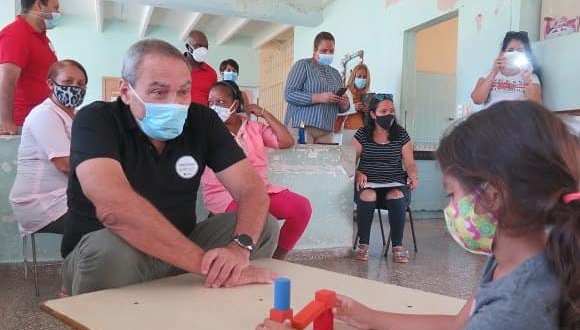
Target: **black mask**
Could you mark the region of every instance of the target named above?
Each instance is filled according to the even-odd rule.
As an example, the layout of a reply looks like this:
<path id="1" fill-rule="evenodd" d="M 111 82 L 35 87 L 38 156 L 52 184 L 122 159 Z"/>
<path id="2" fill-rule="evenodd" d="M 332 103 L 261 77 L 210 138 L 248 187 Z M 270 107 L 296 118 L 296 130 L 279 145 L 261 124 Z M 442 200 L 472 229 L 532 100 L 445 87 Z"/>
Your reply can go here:
<path id="1" fill-rule="evenodd" d="M 385 115 L 383 116 L 376 116 L 376 121 L 379 126 L 386 130 L 389 130 L 396 122 L 395 116 L 393 115 Z"/>

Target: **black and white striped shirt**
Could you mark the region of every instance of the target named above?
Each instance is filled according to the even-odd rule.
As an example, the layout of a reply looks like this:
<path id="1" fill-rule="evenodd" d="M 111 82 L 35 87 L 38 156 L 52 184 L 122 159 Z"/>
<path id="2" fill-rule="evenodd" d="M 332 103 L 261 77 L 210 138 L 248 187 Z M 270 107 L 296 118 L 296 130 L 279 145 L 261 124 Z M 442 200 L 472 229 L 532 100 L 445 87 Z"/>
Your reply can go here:
<path id="1" fill-rule="evenodd" d="M 312 94 L 327 92 L 336 92 L 339 88 L 343 86 L 340 74 L 337 70 L 329 65 L 325 66 L 317 63 L 311 58 L 299 60 L 295 63 L 290 71 L 286 82 L 285 93 L 285 98 L 288 104 L 285 120 L 285 125 L 294 127 L 298 127 L 302 121 L 306 126 L 310 126 L 329 131 L 333 130 L 336 117 L 339 110 L 339 103 L 315 104 L 312 103 Z"/>
<path id="2" fill-rule="evenodd" d="M 362 152 L 359 163 L 358 170 L 367 176 L 367 181 L 375 183 L 392 183 L 397 182 L 405 185 L 407 176 L 406 172 L 403 168 L 402 161 L 402 149 L 404 145 L 410 142 L 410 138 L 407 132 L 404 128 L 400 127 L 400 134 L 398 140 L 390 141 L 387 145 L 378 144 L 368 137 L 367 133 L 370 129 L 366 126 L 359 129 L 355 134 L 355 138 L 362 146 Z"/>

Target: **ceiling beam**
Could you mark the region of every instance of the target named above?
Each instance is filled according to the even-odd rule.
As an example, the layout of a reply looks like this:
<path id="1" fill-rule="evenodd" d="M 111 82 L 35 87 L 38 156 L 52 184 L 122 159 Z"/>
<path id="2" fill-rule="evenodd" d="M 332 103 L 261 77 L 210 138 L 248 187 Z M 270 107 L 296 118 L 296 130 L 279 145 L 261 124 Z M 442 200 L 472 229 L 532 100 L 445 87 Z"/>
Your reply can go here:
<path id="1" fill-rule="evenodd" d="M 156 7 L 176 10 L 181 11 L 198 12 L 214 15 L 245 18 L 252 20 L 275 22 L 297 26 L 315 27 L 319 25 L 323 22 L 323 10 L 319 1 L 300 1 L 278 0 L 254 0 L 250 1 L 230 0 L 211 1 L 207 0 L 107 0 L 112 2 L 130 4 L 150 5 Z M 327 2 L 326 5 L 332 2 Z"/>
<path id="2" fill-rule="evenodd" d="M 203 14 L 198 12 L 193 12 L 195 13 L 192 13 L 189 21 L 184 27 L 181 33 L 180 34 L 179 40 L 184 41 L 187 37 L 190 31 L 194 30 L 196 26 L 203 16 Z"/>
<path id="3" fill-rule="evenodd" d="M 96 27 L 98 32 L 103 32 L 104 20 L 104 14 L 103 1 L 101 0 L 94 0 L 95 13 L 96 23 Z"/>
<path id="4" fill-rule="evenodd" d="M 271 23 L 268 28 L 261 31 L 256 34 L 252 41 L 252 48 L 257 49 L 261 47 L 281 34 L 292 28 L 292 25 L 283 24 Z"/>
<path id="5" fill-rule="evenodd" d="M 232 18 L 226 21 L 228 22 L 222 26 L 216 33 L 216 45 L 223 45 L 233 37 L 246 25 L 251 21 L 246 18 Z"/>
<path id="6" fill-rule="evenodd" d="M 144 38 L 146 34 L 148 26 L 149 26 L 153 12 L 155 7 L 148 5 L 144 7 L 143 15 L 141 21 L 139 31 L 139 38 Z"/>

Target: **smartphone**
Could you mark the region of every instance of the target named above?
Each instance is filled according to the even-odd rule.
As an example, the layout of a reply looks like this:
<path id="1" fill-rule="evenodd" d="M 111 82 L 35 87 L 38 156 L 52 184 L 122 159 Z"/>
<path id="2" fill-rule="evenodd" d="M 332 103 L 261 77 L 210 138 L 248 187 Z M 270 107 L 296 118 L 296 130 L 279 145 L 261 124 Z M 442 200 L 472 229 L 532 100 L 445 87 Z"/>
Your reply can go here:
<path id="1" fill-rule="evenodd" d="M 344 88 L 339 88 L 335 93 L 335 95 L 339 96 L 343 96 L 345 93 L 347 89 L 348 88 L 342 87 Z"/>

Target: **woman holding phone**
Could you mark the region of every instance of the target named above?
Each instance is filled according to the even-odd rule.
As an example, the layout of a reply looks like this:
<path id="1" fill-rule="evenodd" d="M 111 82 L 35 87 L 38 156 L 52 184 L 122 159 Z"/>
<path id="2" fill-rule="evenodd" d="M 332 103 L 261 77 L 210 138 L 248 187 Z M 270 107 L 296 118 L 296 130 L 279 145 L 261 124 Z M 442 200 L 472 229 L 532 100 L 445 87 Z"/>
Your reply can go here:
<path id="1" fill-rule="evenodd" d="M 492 70 L 486 76 L 479 79 L 471 95 L 472 99 L 475 104 L 483 104 L 486 108 L 501 101 L 530 100 L 542 104 L 542 100 L 541 81 L 539 69 L 532 52 L 527 31 L 511 31 L 506 33 L 502 45 L 501 51 L 498 57 L 494 62 Z"/>
<path id="2" fill-rule="evenodd" d="M 330 143 L 332 139 L 332 134 L 336 117 L 339 112 L 346 112 L 349 108 L 349 100 L 344 94 L 346 90 L 343 85 L 340 73 L 330 65 L 333 60 L 335 41 L 333 36 L 328 32 L 321 32 L 315 37 L 312 57 L 300 60 L 295 63 L 289 73 L 286 84 L 285 93 L 285 98 L 288 104 L 285 120 L 285 124 L 289 129 L 295 140 L 298 140 L 298 129 L 302 124 L 305 128 L 307 143 Z"/>

